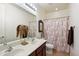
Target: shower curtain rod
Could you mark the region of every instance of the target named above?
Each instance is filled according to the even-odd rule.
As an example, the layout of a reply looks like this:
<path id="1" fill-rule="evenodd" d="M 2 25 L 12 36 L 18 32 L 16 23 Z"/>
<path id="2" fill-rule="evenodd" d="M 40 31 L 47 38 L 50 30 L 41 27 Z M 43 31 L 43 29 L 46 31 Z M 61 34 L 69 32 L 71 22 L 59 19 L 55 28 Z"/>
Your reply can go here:
<path id="1" fill-rule="evenodd" d="M 57 19 L 69 17 L 67 18 L 71 17 L 69 16 L 63 16 L 65 17 L 61 17 L 53 18 L 44 19 L 42 20 L 46 20 Z M 70 19 L 68 19 L 68 20 L 69 20 Z"/>

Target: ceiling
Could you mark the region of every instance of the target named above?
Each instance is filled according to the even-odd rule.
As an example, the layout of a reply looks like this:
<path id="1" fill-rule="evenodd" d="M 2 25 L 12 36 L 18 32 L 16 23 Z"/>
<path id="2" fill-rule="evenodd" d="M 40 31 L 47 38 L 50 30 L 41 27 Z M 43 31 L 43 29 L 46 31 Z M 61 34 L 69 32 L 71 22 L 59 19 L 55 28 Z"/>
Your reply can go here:
<path id="1" fill-rule="evenodd" d="M 48 12 L 53 12 L 61 10 L 66 9 L 70 6 L 69 5 L 68 3 L 37 3 L 33 4 L 38 8 L 40 8 L 40 9 L 45 11 Z M 57 10 L 56 11 L 56 9 L 57 9 Z"/>

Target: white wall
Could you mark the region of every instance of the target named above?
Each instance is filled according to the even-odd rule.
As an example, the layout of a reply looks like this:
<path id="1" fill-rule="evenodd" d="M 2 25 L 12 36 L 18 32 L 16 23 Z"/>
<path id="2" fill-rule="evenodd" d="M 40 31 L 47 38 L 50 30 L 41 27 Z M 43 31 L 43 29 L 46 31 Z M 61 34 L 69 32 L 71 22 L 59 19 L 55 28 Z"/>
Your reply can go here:
<path id="1" fill-rule="evenodd" d="M 47 14 L 44 10 L 38 9 L 37 12 L 37 18 L 38 20 L 42 20 L 45 19 Z"/>
<path id="2" fill-rule="evenodd" d="M 70 5 L 70 13 L 71 17 L 70 24 L 71 26 L 75 26 L 74 31 L 74 45 L 71 49 L 71 55 L 78 55 L 79 57 L 79 3 L 77 4 L 78 3 L 74 3 Z"/>
<path id="3" fill-rule="evenodd" d="M 65 10 L 55 11 L 57 12 L 52 12 L 47 14 L 47 18 L 55 18 L 60 17 L 69 16 L 69 9 L 63 9 Z"/>
<path id="4" fill-rule="evenodd" d="M 1 39 L 2 36 L 5 35 L 4 29 L 5 31 L 4 27 L 5 29 L 5 25 L 4 22 L 5 24 L 4 20 L 5 22 L 4 17 L 4 13 L 5 15 L 4 8 L 5 10 L 4 4 L 1 3 L 0 5 L 0 43 L 3 42 L 3 39 Z"/>
<path id="5" fill-rule="evenodd" d="M 3 18 L 4 21 L 5 19 L 4 23 L 5 27 L 4 25 L 4 33 L 5 31 L 4 35 L 6 32 L 6 40 L 7 42 L 11 41 L 16 40 L 16 28 L 19 24 L 23 24 L 29 26 L 29 22 L 31 21 L 35 21 L 36 20 L 34 15 L 31 14 L 22 9 L 17 6 L 13 4 L 3 4 L 2 6 L 4 7 L 3 11 L 4 10 L 3 12 L 4 14 L 2 18 Z M 1 9 L 0 8 L 0 10 L 1 10 Z M 0 14 L 1 14 L 1 13 L 0 12 Z M 1 17 L 1 16 L 0 15 L 0 17 Z"/>
<path id="6" fill-rule="evenodd" d="M 40 38 L 41 37 L 41 33 L 38 32 L 38 21 L 41 20 L 45 19 L 47 14 L 46 12 L 39 7 L 37 7 L 37 17 L 36 15 L 37 23 L 37 38 Z"/>
<path id="7" fill-rule="evenodd" d="M 0 3 L 0 36 L 2 33 L 2 5 Z"/>
<path id="8" fill-rule="evenodd" d="M 0 38 L 3 33 L 2 28 L 2 5 L 0 3 Z M 0 42 L 1 44 L 1 39 Z"/>

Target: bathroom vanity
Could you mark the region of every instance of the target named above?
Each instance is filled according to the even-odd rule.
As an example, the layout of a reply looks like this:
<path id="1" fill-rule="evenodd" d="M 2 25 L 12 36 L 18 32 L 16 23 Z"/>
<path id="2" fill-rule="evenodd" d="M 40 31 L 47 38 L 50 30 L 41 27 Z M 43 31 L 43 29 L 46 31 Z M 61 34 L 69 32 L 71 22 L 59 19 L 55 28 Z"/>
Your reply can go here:
<path id="1" fill-rule="evenodd" d="M 11 42 L 8 43 L 8 45 L 10 45 L 13 49 L 9 52 L 4 52 L 8 49 L 7 48 L 0 50 L 0 56 L 45 56 L 46 54 L 46 40 L 42 39 L 35 39 L 33 42 L 29 41 L 28 40 L 29 44 L 22 46 L 24 45 L 19 44 L 18 40 Z M 1 45 L 0 47 L 2 47 Z M 26 39 L 26 41 L 27 41 L 27 40 Z M 4 46 L 3 45 L 3 47 L 4 47 Z"/>
<path id="2" fill-rule="evenodd" d="M 46 42 L 44 43 L 34 51 L 29 55 L 31 56 L 46 56 Z"/>

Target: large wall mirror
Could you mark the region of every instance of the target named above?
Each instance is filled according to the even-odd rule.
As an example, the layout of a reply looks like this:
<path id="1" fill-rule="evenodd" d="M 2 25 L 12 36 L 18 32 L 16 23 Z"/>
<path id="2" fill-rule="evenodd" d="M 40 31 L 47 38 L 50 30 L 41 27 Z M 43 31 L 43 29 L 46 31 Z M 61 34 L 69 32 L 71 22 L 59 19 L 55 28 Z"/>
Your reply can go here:
<path id="1" fill-rule="evenodd" d="M 17 40 L 16 33 L 16 29 L 18 25 L 23 24 L 28 26 L 29 27 L 29 31 L 30 29 L 33 33 L 32 34 L 36 31 L 36 24 L 37 24 L 36 20 L 36 16 L 28 12 L 14 4 L 10 4 L 9 3 L 5 4 L 0 4 L 0 36 L 4 34 L 6 35 L 4 35 L 6 40 L 4 41 L 9 42 L 16 40 Z M 0 44 L 2 40 L 0 37 Z M 4 32 L 3 30 L 4 28 Z M 2 7 L 2 8 L 1 9 L 1 7 Z M 36 33 L 35 32 L 35 34 L 36 34 Z"/>

